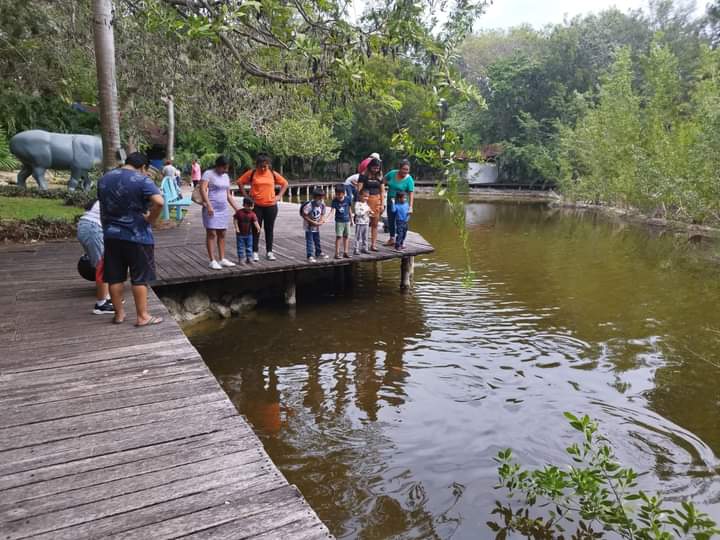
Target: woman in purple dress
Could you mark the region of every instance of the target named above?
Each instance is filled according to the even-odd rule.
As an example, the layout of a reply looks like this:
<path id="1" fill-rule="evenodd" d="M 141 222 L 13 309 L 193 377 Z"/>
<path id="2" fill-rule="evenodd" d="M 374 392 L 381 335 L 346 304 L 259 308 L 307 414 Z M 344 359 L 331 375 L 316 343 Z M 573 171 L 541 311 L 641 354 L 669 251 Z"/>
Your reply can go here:
<path id="1" fill-rule="evenodd" d="M 229 163 L 226 157 L 220 155 L 216 160 L 214 168 L 206 171 L 202 176 L 200 183 L 200 189 L 203 200 L 203 224 L 206 230 L 206 243 L 208 255 L 210 260 L 209 267 L 216 270 L 226 267 L 233 267 L 234 263 L 225 258 L 225 233 L 231 217 L 238 209 L 233 196 L 229 189 L 230 181 L 227 171 Z M 214 257 L 214 245 L 217 245 L 218 259 Z"/>

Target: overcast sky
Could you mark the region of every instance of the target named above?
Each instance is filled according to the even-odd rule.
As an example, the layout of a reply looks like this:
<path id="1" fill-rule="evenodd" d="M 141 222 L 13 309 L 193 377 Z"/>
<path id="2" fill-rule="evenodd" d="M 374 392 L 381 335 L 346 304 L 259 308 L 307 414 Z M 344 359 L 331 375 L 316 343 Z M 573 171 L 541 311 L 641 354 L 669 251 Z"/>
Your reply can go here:
<path id="1" fill-rule="evenodd" d="M 646 8 L 647 0 L 493 0 L 493 5 L 488 6 L 486 12 L 480 19 L 476 25 L 476 29 L 501 28 L 506 28 L 527 23 L 539 29 L 549 23 L 562 23 L 566 14 L 570 17 L 591 12 L 597 12 L 614 6 L 624 12 L 630 9 Z"/>

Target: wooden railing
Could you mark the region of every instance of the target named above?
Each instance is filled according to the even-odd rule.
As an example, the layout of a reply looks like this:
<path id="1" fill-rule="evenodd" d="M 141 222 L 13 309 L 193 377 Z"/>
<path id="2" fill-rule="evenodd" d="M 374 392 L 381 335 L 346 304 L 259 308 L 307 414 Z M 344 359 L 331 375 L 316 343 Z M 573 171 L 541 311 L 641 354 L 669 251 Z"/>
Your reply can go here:
<path id="1" fill-rule="evenodd" d="M 299 203 L 311 199 L 311 193 L 314 187 L 319 187 L 323 189 L 325 193 L 325 198 L 329 200 L 333 197 L 335 186 L 342 182 L 319 181 L 317 182 L 290 182 L 286 191 L 283 197 L 283 201 Z M 235 185 L 231 185 L 231 189 L 236 196 L 241 196 L 241 189 Z M 244 186 L 243 194 L 249 192 L 249 186 Z M 276 191 L 279 191 L 279 187 L 276 186 Z"/>

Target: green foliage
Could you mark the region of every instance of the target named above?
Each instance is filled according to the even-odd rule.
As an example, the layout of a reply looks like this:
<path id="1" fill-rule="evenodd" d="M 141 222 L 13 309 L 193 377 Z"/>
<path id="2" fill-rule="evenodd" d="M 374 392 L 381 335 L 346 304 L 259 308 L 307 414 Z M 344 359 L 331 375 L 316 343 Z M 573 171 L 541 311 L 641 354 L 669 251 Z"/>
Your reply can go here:
<path id="1" fill-rule="evenodd" d="M 586 416 L 579 417 L 566 411 L 565 415 L 571 427 L 581 434 L 580 441 L 570 445 L 566 451 L 573 464 L 566 467 L 547 465 L 540 469 L 529 470 L 514 462 L 511 449 L 500 451 L 495 459 L 498 464 L 499 488 L 505 488 L 511 497 L 520 494 L 524 507 L 514 511 L 511 507 L 497 503 L 493 514 L 500 516 L 500 522 L 488 522 L 488 526 L 497 533 L 496 538 L 506 538 L 508 533 L 517 532 L 529 538 L 545 540 L 566 538 L 583 539 L 603 538 L 608 531 L 626 539 L 647 540 L 670 540 L 683 538 L 708 539 L 720 533 L 716 523 L 706 514 L 698 510 L 692 502 L 684 501 L 677 505 L 667 505 L 659 494 L 651 495 L 637 488 L 638 473 L 621 465 L 617 460 L 608 440 L 599 433 L 597 423 Z M 530 510 L 543 512 L 541 516 L 534 516 Z"/>
<path id="2" fill-rule="evenodd" d="M 441 98 L 439 102 L 440 110 L 440 119 L 430 121 L 430 128 L 422 138 L 413 138 L 408 129 L 401 129 L 393 137 L 393 144 L 396 149 L 430 167 L 443 173 L 438 180 L 436 187 L 436 193 L 445 199 L 449 209 L 465 255 L 465 268 L 463 283 L 466 287 L 470 286 L 475 275 L 471 263 L 471 249 L 469 233 L 466 223 L 466 208 L 462 194 L 467 192 L 467 183 L 462 174 L 466 164 L 458 160 L 461 144 L 459 136 L 445 126 L 446 101 Z"/>
<path id="3" fill-rule="evenodd" d="M 239 171 L 253 166 L 256 154 L 265 148 L 265 140 L 257 134 L 247 121 L 239 120 L 223 124 L 217 127 L 181 130 L 178 137 L 175 159 L 176 164 L 181 167 L 189 165 L 193 158 L 197 158 L 203 169 L 211 168 L 219 155 L 225 155 L 230 161 L 232 171 Z"/>
<path id="4" fill-rule="evenodd" d="M 0 91 L 0 116 L 6 124 L 8 133 L 11 136 L 20 131 L 32 129 L 42 129 L 53 132 L 89 134 L 99 134 L 99 120 L 97 115 L 72 109 L 69 103 L 59 96 L 32 96 L 20 91 L 8 89 Z"/>
<path id="5" fill-rule="evenodd" d="M 675 85 L 686 103 L 702 60 L 702 45 L 708 41 L 700 32 L 701 26 L 685 3 L 669 0 L 658 0 L 650 3 L 648 12 L 636 11 L 627 12 L 611 9 L 598 14 L 579 17 L 539 30 L 523 27 L 502 31 L 484 32 L 465 41 L 461 48 L 462 57 L 458 64 L 464 75 L 478 87 L 487 101 L 487 110 L 461 103 L 451 115 L 451 126 L 458 131 L 467 147 L 473 148 L 500 143 L 506 150 L 499 160 L 499 174 L 503 181 L 531 182 L 540 181 L 551 184 L 561 176 L 561 133 L 568 127 L 574 128 L 590 107 L 602 97 L 598 94 L 601 79 L 623 49 L 630 57 L 632 83 L 651 84 L 652 75 L 667 76 L 647 68 L 646 58 L 669 53 L 677 59 Z M 640 108 L 644 111 L 646 104 L 645 95 L 638 94 Z"/>
<path id="6" fill-rule="evenodd" d="M 638 209 L 651 215 L 696 222 L 720 219 L 718 151 L 720 140 L 718 117 L 718 93 L 720 89 L 720 52 L 703 49 L 693 81 L 688 89 L 683 88 L 678 60 L 669 47 L 655 42 L 646 56 L 639 58 L 643 75 L 640 85 L 634 85 L 634 68 L 629 49 L 622 49 L 607 74 L 603 77 L 597 105 L 591 106 L 574 127 L 561 129 L 561 188 L 571 198 Z"/>
<path id="7" fill-rule="evenodd" d="M 65 189 L 56 189 L 40 190 L 36 188 L 26 188 L 24 189 L 14 185 L 2 185 L 0 188 L 0 197 L 4 197 L 10 199 L 14 198 L 37 199 L 53 199 L 62 200 L 64 205 L 79 208 L 85 208 L 98 197 L 95 188 L 87 192 L 80 190 L 71 192 Z"/>
<path id="8" fill-rule="evenodd" d="M 6 131 L 0 128 L 0 170 L 12 170 L 19 167 L 20 163 L 10 151 L 9 146 L 9 141 Z"/>
<path id="9" fill-rule="evenodd" d="M 283 160 L 294 157 L 304 160 L 317 161 L 330 161 L 337 158 L 339 154 L 339 142 L 333 135 L 332 129 L 318 117 L 309 115 L 305 115 L 297 117 L 286 117 L 271 125 L 268 130 L 267 139 L 273 154 Z"/>

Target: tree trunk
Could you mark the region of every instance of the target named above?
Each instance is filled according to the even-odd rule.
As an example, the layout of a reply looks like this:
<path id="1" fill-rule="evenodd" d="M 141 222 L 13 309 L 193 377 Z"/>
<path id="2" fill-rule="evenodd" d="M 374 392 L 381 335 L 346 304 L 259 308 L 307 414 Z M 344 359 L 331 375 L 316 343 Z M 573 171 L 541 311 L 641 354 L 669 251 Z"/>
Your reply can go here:
<path id="1" fill-rule="evenodd" d="M 103 169 L 107 171 L 117 166 L 120 147 L 120 132 L 118 108 L 116 78 L 112 4 L 112 0 L 93 0 L 93 15 L 94 37 L 96 68 L 98 84 L 101 132 L 103 147 Z"/>
<path id="2" fill-rule="evenodd" d="M 169 95 L 164 101 L 167 103 L 168 115 L 168 134 L 166 150 L 166 159 L 170 160 L 174 160 L 175 127 L 174 104 L 173 96 Z"/>

